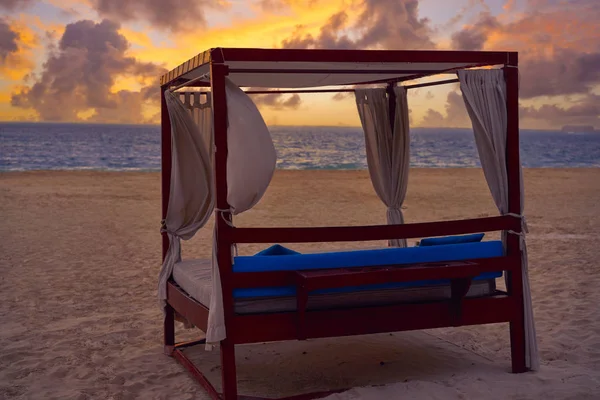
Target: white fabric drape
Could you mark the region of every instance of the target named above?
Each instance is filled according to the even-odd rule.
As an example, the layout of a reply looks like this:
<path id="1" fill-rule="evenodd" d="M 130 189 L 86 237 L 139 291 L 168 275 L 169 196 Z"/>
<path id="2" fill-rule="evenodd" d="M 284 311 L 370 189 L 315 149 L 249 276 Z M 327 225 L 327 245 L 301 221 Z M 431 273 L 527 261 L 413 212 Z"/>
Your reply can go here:
<path id="1" fill-rule="evenodd" d="M 202 227 L 206 224 L 214 208 L 214 196 L 212 172 L 209 152 L 197 125 L 192 119 L 186 106 L 178 99 L 178 95 L 167 90 L 164 94 L 171 124 L 171 134 L 172 156 L 169 200 L 167 214 L 163 224 L 162 230 L 167 233 L 169 240 L 169 247 L 159 277 L 158 294 L 161 307 L 165 306 L 167 281 L 171 276 L 174 264 L 181 260 L 181 239 L 188 240 Z"/>
<path id="2" fill-rule="evenodd" d="M 250 209 L 261 199 L 268 187 L 276 167 L 276 152 L 268 129 L 259 111 L 248 95 L 226 77 L 225 86 L 227 101 L 228 128 L 227 135 L 228 147 L 227 170 L 228 203 L 232 214 L 236 215 Z M 216 234 L 213 243 L 213 255 L 212 290 L 206 337 L 207 349 L 211 349 L 213 345 L 226 338 L 221 282 L 217 257 Z M 216 218 L 220 218 L 221 210 L 217 210 Z"/>
<path id="3" fill-rule="evenodd" d="M 227 188 L 227 201 L 231 208 L 232 214 L 236 215 L 252 208 L 262 197 L 268 187 L 275 170 L 277 157 L 274 145 L 267 126 L 258 109 L 250 97 L 230 80 L 226 77 L 225 86 L 227 98 L 228 131 Z"/>
<path id="4" fill-rule="evenodd" d="M 211 162 L 211 167 L 214 153 L 214 139 L 212 123 L 211 93 L 187 92 L 186 91 L 184 103 L 188 108 L 194 121 L 198 127 L 200 134 L 208 152 Z M 193 98 L 193 104 L 191 101 Z"/>
<path id="5" fill-rule="evenodd" d="M 169 248 L 159 276 L 158 290 L 161 307 L 165 306 L 167 281 L 171 277 L 174 264 L 181 261 L 181 239 L 188 240 L 207 222 L 214 208 L 215 193 L 213 160 L 214 147 L 212 99 L 209 93 L 205 102 L 200 101 L 201 93 L 173 93 L 167 90 L 165 97 L 172 129 L 172 168 L 168 210 L 162 229 L 169 236 Z M 250 209 L 261 199 L 269 184 L 275 169 L 276 161 L 275 149 L 265 122 L 251 99 L 238 87 L 226 78 L 226 90 L 228 113 L 228 151 L 227 166 L 228 202 L 234 215 Z M 226 333 L 224 321 L 222 291 L 217 255 L 216 233 L 213 237 L 212 274 L 212 288 L 206 337 L 208 348 L 226 338 Z M 222 210 L 218 210 L 215 217 L 219 218 Z"/>
<path id="6" fill-rule="evenodd" d="M 404 224 L 404 219 L 401 209 L 407 190 L 410 155 L 408 107 L 406 89 L 402 87 L 395 87 L 394 91 L 396 98 L 394 127 L 390 127 L 389 107 L 385 89 L 381 88 L 371 89 L 355 89 L 356 102 L 365 137 L 368 168 L 372 183 L 377 194 L 387 207 L 387 224 Z M 396 247 L 407 247 L 406 239 L 394 239 L 389 241 L 389 245 Z"/>
<path id="7" fill-rule="evenodd" d="M 465 104 L 472 123 L 476 144 L 484 174 L 494 200 L 499 210 L 502 215 L 508 214 L 508 181 L 506 165 L 507 118 L 506 97 L 506 86 L 502 70 L 459 70 L 458 75 Z M 539 360 L 528 272 L 527 250 L 525 239 L 527 228 L 523 215 L 524 203 L 524 194 L 521 176 L 521 214 L 516 217 L 521 217 L 523 231 L 520 236 L 521 254 L 523 270 L 523 286 L 526 344 L 526 366 L 533 370 L 539 369 Z M 503 240 L 507 233 L 503 232 Z"/>
<path id="8" fill-rule="evenodd" d="M 175 92 L 178 94 L 181 101 L 198 127 L 200 135 L 204 143 L 210 158 L 212 166 L 212 162 L 214 151 L 214 138 L 212 124 L 212 116 L 211 93 L 191 92 Z"/>

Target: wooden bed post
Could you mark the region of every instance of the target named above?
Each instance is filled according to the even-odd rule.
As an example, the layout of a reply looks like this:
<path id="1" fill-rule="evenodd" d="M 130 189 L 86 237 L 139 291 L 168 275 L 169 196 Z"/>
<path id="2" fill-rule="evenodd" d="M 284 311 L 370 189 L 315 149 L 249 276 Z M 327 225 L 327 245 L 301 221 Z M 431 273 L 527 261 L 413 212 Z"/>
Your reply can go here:
<path id="1" fill-rule="evenodd" d="M 165 219 L 167 214 L 170 190 L 171 170 L 172 155 L 171 154 L 171 126 L 166 101 L 164 95 L 166 90 L 168 90 L 168 86 L 163 86 L 161 89 L 161 184 L 162 206 L 162 214 L 161 221 Z M 166 232 L 162 232 L 162 260 L 164 261 L 169 245 L 169 241 Z"/>
<path id="2" fill-rule="evenodd" d="M 166 85 L 161 87 L 161 183 L 162 213 L 161 222 L 166 218 L 169 200 L 170 191 L 171 169 L 171 125 L 164 95 L 166 90 L 168 90 L 168 86 Z M 175 328 L 174 311 L 172 307 L 167 304 L 165 311 L 163 336 L 164 340 L 164 353 L 171 356 L 175 343 Z M 168 235 L 162 231 L 162 261 L 164 262 L 169 245 Z"/>
<path id="3" fill-rule="evenodd" d="M 519 95 L 518 68 L 518 53 L 509 53 L 509 60 L 505 66 L 504 71 L 507 99 L 507 136 L 506 157 L 509 203 L 508 212 L 521 215 L 521 201 L 520 190 L 521 184 L 519 142 L 519 108 L 518 99 Z M 527 371 L 525 360 L 525 334 L 523 288 L 522 279 L 522 266 L 520 255 L 521 250 L 519 236 L 508 233 L 506 241 L 506 250 L 508 256 L 518 255 L 517 259 L 519 264 L 518 269 L 508 273 L 508 280 L 507 284 L 509 293 L 515 300 L 516 309 L 513 318 L 510 323 L 510 331 L 512 370 L 515 374 Z"/>
<path id="4" fill-rule="evenodd" d="M 217 252 L 222 289 L 225 322 L 225 326 L 231 326 L 230 322 L 234 318 L 232 279 L 232 243 L 227 234 L 228 224 L 231 220 L 231 213 L 218 210 L 228 210 L 230 206 L 227 201 L 227 157 L 228 153 L 227 134 L 228 123 L 227 114 L 227 105 L 225 87 L 225 78 L 228 74 L 228 66 L 224 64 L 222 53 L 218 48 L 211 52 L 210 74 L 213 103 L 213 116 L 215 143 L 216 148 L 215 163 L 216 199 L 217 209 L 215 213 Z M 220 343 L 222 376 L 223 400 L 237 400 L 237 385 L 235 355 L 235 346 L 231 339 L 227 338 Z"/>

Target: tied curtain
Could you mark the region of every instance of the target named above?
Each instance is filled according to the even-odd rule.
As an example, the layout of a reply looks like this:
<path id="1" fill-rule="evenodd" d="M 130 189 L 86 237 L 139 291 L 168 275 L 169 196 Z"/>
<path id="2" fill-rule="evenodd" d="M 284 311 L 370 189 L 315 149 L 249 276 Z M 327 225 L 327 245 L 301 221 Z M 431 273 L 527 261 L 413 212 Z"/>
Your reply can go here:
<path id="1" fill-rule="evenodd" d="M 214 143 L 211 96 L 207 93 L 207 102 L 201 103 L 199 93 L 187 93 L 183 94 L 166 91 L 165 97 L 172 129 L 172 164 L 168 211 L 162 229 L 169 236 L 169 247 L 159 277 L 158 292 L 161 308 L 166 306 L 166 286 L 176 263 L 181 261 L 181 240 L 189 240 L 205 225 L 215 207 L 215 194 L 213 161 Z M 228 202 L 230 210 L 216 210 L 216 218 L 223 218 L 222 212 L 230 212 L 235 215 L 250 209 L 260 200 L 267 189 L 275 169 L 276 161 L 275 149 L 267 127 L 254 103 L 242 90 L 226 78 L 225 86 L 228 114 L 227 140 L 228 144 L 227 170 Z M 206 336 L 207 349 L 226 338 L 222 291 L 217 254 L 216 229 L 215 223 L 212 257 L 212 287 Z M 191 104 L 192 94 L 195 100 Z"/>
<path id="2" fill-rule="evenodd" d="M 403 224 L 404 220 L 401 207 L 406 196 L 410 156 L 409 152 L 410 148 L 408 106 L 406 89 L 402 87 L 394 87 L 394 93 L 396 98 L 393 128 L 390 123 L 389 106 L 386 90 L 382 88 L 366 89 L 356 89 L 355 94 L 358 111 L 365 136 L 368 169 L 373 186 L 378 196 L 387 207 L 387 224 Z M 407 247 L 407 239 L 394 239 L 389 241 L 389 246 L 398 247 Z"/>
<path id="3" fill-rule="evenodd" d="M 201 127 L 194 122 L 185 104 L 178 98 L 181 94 L 165 91 L 164 95 L 171 125 L 171 140 L 172 152 L 171 175 L 168 209 L 161 231 L 166 232 L 169 240 L 169 247 L 159 275 L 158 294 L 160 304 L 163 309 L 166 305 L 166 292 L 167 282 L 171 276 L 175 263 L 181 261 L 181 240 L 190 240 L 198 230 L 204 226 L 209 219 L 214 207 L 214 196 L 211 157 L 212 150 L 205 139 L 207 133 L 200 130 L 209 129 L 208 135 L 212 135 L 212 125 L 210 120 Z"/>
<path id="4" fill-rule="evenodd" d="M 458 76 L 463 97 L 472 125 L 482 168 L 493 198 L 501 215 L 508 214 L 508 179 L 506 163 L 507 118 L 506 97 L 506 86 L 502 70 L 459 70 Z M 520 236 L 521 258 L 523 271 L 522 275 L 524 302 L 524 310 L 526 345 L 526 365 L 530 370 L 539 370 L 539 360 L 531 295 L 528 272 L 528 262 L 525 235 L 527 228 L 523 215 L 524 201 L 523 181 L 521 177 L 521 195 L 520 216 L 522 223 L 522 232 Z M 503 242 L 508 234 L 514 234 L 510 232 L 503 232 Z"/>

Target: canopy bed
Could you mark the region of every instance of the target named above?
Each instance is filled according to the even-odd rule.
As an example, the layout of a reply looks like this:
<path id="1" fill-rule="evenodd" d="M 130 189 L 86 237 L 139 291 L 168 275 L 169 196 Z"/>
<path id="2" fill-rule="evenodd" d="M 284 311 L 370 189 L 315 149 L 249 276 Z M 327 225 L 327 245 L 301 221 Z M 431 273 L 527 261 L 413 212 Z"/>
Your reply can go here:
<path id="1" fill-rule="evenodd" d="M 539 368 L 528 274 L 519 143 L 517 52 L 504 52 L 268 49 L 214 48 L 196 56 L 161 77 L 162 211 L 163 262 L 158 289 L 160 304 L 164 312 L 164 351 L 181 362 L 215 399 L 238 399 L 234 346 L 242 344 L 508 322 L 510 327 L 512 370 L 516 373 Z M 353 92 L 365 137 L 369 173 L 375 190 L 387 209 L 387 226 L 244 228 L 234 226 L 232 217 L 252 208 L 266 191 L 275 169 L 276 153 L 267 127 L 251 98 L 251 94 L 342 92 Z M 472 125 L 484 175 L 500 215 L 486 218 L 405 224 L 401 208 L 406 194 L 409 169 L 409 137 L 407 89 L 458 81 Z M 273 246 L 253 256 L 234 256 L 235 244 L 372 241 L 389 240 L 389 248 L 300 255 L 282 246 Z M 222 369 L 222 394 L 218 392 L 183 352 L 187 345 L 220 346 Z M 212 260 L 181 260 L 181 242 L 193 236 L 215 214 Z M 206 339 L 191 343 L 175 343 L 175 317 L 206 332 Z M 402 83 L 437 74 L 455 74 L 457 78 L 410 85 Z M 502 231 L 502 241 L 481 241 L 481 232 Z M 497 290 L 494 279 L 505 276 L 507 291 Z M 406 238 L 424 238 L 418 247 L 407 247 Z"/>

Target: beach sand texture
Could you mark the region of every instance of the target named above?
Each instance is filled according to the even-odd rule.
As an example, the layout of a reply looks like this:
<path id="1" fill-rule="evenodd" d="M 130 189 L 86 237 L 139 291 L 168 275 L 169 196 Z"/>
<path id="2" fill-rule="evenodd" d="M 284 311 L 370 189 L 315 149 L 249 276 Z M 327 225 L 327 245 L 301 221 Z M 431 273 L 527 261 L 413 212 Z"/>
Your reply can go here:
<path id="1" fill-rule="evenodd" d="M 208 399 L 203 390 L 178 363 L 162 354 L 162 317 L 156 301 L 156 286 L 160 263 L 160 179 L 158 173 L 28 172 L 0 174 L 0 399 Z M 242 394 L 284 395 L 324 388 L 354 388 L 347 392 L 330 396 L 336 399 L 599 399 L 600 389 L 600 169 L 525 169 L 526 210 L 530 231 L 528 237 L 531 282 L 542 367 L 538 373 L 510 374 L 510 353 L 507 324 L 502 324 L 239 347 L 239 383 Z M 377 224 L 385 221 L 385 209 L 374 193 L 367 171 L 277 171 L 269 191 L 255 209 L 235 219 L 240 226 L 307 226 Z M 407 223 L 497 215 L 496 210 L 480 169 L 413 169 L 404 210 Z M 184 258 L 209 256 L 212 223 L 184 246 Z M 289 246 L 299 250 L 333 249 L 371 246 L 375 243 L 333 244 Z M 219 373 L 214 355 L 195 348 L 194 353 L 216 377 Z M 178 336 L 191 339 L 202 332 L 178 329 Z M 240 246 L 242 254 L 250 254 L 266 246 Z"/>

